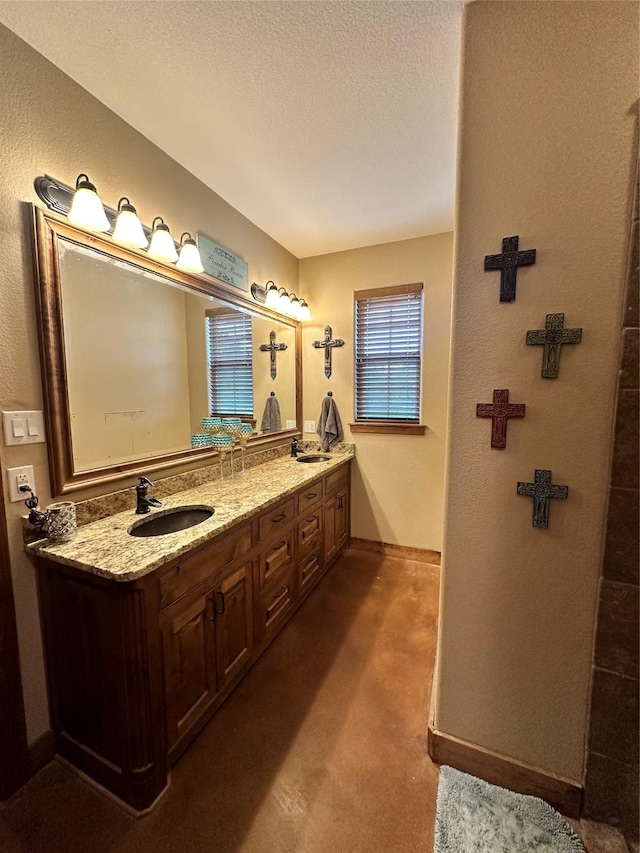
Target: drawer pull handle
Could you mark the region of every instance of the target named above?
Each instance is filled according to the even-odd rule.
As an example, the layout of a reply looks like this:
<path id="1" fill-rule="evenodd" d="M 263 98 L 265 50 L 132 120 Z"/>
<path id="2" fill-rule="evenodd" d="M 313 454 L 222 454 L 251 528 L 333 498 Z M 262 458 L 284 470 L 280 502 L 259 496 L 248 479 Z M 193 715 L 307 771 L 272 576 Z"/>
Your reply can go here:
<path id="1" fill-rule="evenodd" d="M 207 619 L 211 622 L 216 622 L 216 608 L 213 594 L 212 594 L 207 597 L 206 613 Z"/>
<path id="2" fill-rule="evenodd" d="M 282 586 L 280 592 L 274 594 L 274 600 L 277 600 L 283 597 L 288 591 L 288 586 Z"/>
<path id="3" fill-rule="evenodd" d="M 337 508 L 340 509 L 342 508 L 343 504 L 343 498 L 340 494 L 338 497 L 337 495 Z"/>
<path id="4" fill-rule="evenodd" d="M 278 545 L 274 546 L 274 552 L 280 551 L 284 548 L 286 548 L 287 544 L 286 540 L 282 540 Z"/>
<path id="5" fill-rule="evenodd" d="M 272 518 L 272 522 L 276 523 L 281 521 L 285 519 L 286 515 L 286 513 L 281 513 L 276 516 Z"/>
<path id="6" fill-rule="evenodd" d="M 310 500 L 314 498 L 317 497 L 317 493 L 315 492 L 311 492 L 306 495 L 306 497 L 309 501 Z"/>
<path id="7" fill-rule="evenodd" d="M 224 593 L 221 591 L 216 591 L 216 595 L 220 596 L 221 602 L 221 609 L 218 610 L 218 615 L 224 615 L 226 611 L 226 601 Z"/>

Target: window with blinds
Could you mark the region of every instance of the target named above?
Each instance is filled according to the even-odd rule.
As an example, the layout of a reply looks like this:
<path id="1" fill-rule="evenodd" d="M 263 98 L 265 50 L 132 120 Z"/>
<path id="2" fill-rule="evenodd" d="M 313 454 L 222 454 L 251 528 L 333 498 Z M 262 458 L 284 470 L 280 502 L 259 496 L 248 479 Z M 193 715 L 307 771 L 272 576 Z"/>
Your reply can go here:
<path id="1" fill-rule="evenodd" d="M 209 375 L 209 394 L 210 414 L 216 416 L 253 416 L 252 322 L 250 315 L 230 310 L 213 310 L 207 312 L 206 318 L 207 328 L 207 344 Z"/>
<path id="2" fill-rule="evenodd" d="M 423 285 L 414 284 L 355 292 L 355 421 L 383 421 L 397 423 L 419 423 L 420 413 Z"/>

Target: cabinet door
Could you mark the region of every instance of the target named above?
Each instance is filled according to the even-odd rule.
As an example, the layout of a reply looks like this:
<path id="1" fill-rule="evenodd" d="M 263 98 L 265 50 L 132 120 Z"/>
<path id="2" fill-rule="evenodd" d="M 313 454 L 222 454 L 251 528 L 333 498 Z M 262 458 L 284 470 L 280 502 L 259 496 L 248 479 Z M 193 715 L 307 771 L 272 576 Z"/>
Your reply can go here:
<path id="1" fill-rule="evenodd" d="M 340 550 L 347 542 L 349 535 L 349 495 L 348 486 L 344 486 L 340 490 L 329 497 L 324 503 L 325 547 L 325 560 L 327 565 L 335 558 Z"/>
<path id="2" fill-rule="evenodd" d="M 217 691 L 215 641 L 215 618 L 213 597 L 211 593 L 200 597 L 180 610 L 163 629 L 163 640 L 167 709 L 167 725 L 168 745 L 172 746 L 196 721 L 212 701 Z"/>
<path id="3" fill-rule="evenodd" d="M 235 571 L 215 588 L 213 592 L 216 610 L 215 616 L 218 687 L 220 689 L 235 676 L 246 665 L 253 647 L 252 599 L 252 579 L 251 564 L 248 563 Z"/>

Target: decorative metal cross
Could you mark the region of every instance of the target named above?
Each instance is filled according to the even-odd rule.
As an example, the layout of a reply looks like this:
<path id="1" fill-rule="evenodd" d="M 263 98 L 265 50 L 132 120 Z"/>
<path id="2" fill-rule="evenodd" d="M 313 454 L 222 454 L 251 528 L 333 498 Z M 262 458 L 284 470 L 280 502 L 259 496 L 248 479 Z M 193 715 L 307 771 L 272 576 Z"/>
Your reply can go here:
<path id="1" fill-rule="evenodd" d="M 260 351 L 270 352 L 270 374 L 272 379 L 275 379 L 277 374 L 276 363 L 276 351 L 283 351 L 287 349 L 287 343 L 276 344 L 276 332 L 272 330 L 269 336 L 270 340 L 269 344 L 263 344 L 259 346 Z"/>
<path id="2" fill-rule="evenodd" d="M 332 340 L 332 327 L 328 325 L 324 329 L 325 336 L 324 340 L 313 341 L 314 348 L 325 348 L 324 367 L 324 372 L 326 377 L 329 378 L 332 372 L 332 349 L 335 347 L 341 347 L 344 345 L 345 341 L 341 339 Z"/>
<path id="3" fill-rule="evenodd" d="M 550 498 L 564 499 L 568 498 L 568 486 L 551 484 L 552 471 L 543 469 L 535 469 L 535 483 L 518 482 L 516 492 L 520 495 L 533 497 L 533 527 L 547 528 L 549 524 L 549 518 Z"/>
<path id="4" fill-rule="evenodd" d="M 582 328 L 570 329 L 564 329 L 564 313 L 556 313 L 546 315 L 545 330 L 529 330 L 526 334 L 526 345 L 544 345 L 542 369 L 541 374 L 543 378 L 554 379 L 558 377 L 561 348 L 563 344 L 576 344 L 581 342 Z"/>
<path id="5" fill-rule="evenodd" d="M 493 393 L 493 403 L 477 403 L 477 417 L 486 418 L 492 418 L 491 448 L 504 449 L 506 445 L 508 418 L 523 418 L 525 414 L 525 404 L 509 404 L 509 389 L 495 389 Z"/>
<path id="6" fill-rule="evenodd" d="M 486 255 L 484 267 L 485 271 L 501 269 L 500 302 L 513 302 L 516 298 L 517 267 L 535 264 L 536 256 L 536 249 L 518 251 L 519 236 L 513 236 L 502 239 L 502 254 Z"/>

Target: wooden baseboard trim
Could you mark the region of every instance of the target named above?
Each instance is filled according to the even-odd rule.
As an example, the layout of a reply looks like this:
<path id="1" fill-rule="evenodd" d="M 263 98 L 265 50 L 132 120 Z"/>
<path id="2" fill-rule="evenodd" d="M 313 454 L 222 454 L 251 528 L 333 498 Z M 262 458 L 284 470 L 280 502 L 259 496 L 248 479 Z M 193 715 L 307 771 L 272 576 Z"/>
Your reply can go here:
<path id="1" fill-rule="evenodd" d="M 352 537 L 350 541 L 350 548 L 383 554 L 387 556 L 422 562 L 438 566 L 441 564 L 441 553 L 433 550 L 411 547 Z"/>
<path id="2" fill-rule="evenodd" d="M 32 776 L 37 773 L 53 760 L 55 753 L 55 740 L 53 730 L 50 729 L 29 745 L 29 761 L 30 771 Z"/>
<path id="3" fill-rule="evenodd" d="M 546 801 L 564 815 L 573 818 L 580 818 L 583 788 L 571 781 L 474 744 L 437 731 L 430 723 L 428 727 L 428 754 L 436 764 L 447 765 L 513 791 L 538 797 Z"/>

